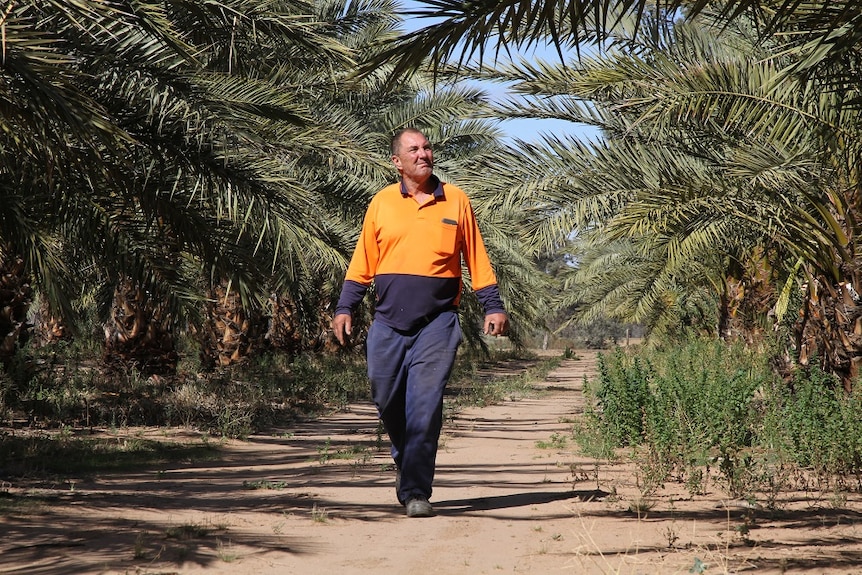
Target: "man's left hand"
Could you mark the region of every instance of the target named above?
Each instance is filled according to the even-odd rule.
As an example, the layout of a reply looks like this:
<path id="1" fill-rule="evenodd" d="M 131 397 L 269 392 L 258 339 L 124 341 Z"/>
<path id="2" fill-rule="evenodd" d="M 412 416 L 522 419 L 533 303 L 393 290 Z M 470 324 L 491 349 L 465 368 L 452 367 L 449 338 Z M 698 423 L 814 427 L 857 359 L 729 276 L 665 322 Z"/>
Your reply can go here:
<path id="1" fill-rule="evenodd" d="M 496 336 L 504 335 L 508 332 L 509 324 L 509 319 L 506 313 L 495 313 L 486 315 L 483 329 L 483 333 L 487 335 Z"/>

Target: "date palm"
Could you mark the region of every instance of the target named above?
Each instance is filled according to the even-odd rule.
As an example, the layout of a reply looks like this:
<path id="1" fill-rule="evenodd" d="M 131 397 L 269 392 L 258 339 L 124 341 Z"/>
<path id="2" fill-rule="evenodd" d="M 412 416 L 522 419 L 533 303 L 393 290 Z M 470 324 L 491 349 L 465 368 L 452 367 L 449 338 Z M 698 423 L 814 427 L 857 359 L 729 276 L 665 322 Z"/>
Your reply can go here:
<path id="1" fill-rule="evenodd" d="M 858 157 L 859 42 L 862 26 L 854 2 L 675 1 L 657 8 L 652 2 L 595 0 L 545 3 L 426 1 L 416 14 L 443 20 L 391 45 L 382 55 L 394 60 L 399 71 L 419 66 L 421 54 L 430 50 L 438 69 L 453 59 L 463 64 L 479 56 L 488 67 L 487 46 L 504 55 L 506 45 L 554 44 L 561 48 L 601 45 L 603 59 L 563 67 L 550 64 L 515 66 L 498 77 L 519 82 L 522 92 L 536 96 L 534 105 L 502 111 L 514 116 L 565 118 L 600 126 L 607 140 L 589 150 L 569 141 L 549 141 L 547 150 L 523 150 L 538 159 L 522 178 L 533 195 L 539 235 L 556 242 L 577 224 L 606 246 L 618 241 L 629 256 L 616 259 L 623 266 L 639 260 L 651 280 L 626 293 L 612 280 L 594 301 L 618 310 L 620 301 L 638 302 L 623 308 L 646 318 L 691 278 L 690 270 L 709 265 L 713 296 L 721 309 L 739 296 L 740 280 L 763 286 L 766 279 L 776 284 L 752 300 L 767 301 L 794 283 L 795 270 L 803 271 L 807 297 L 800 322 L 796 326 L 796 350 L 804 362 L 815 343 L 826 367 L 849 384 L 862 362 L 858 307 L 857 223 L 858 187 L 854 158 Z M 670 35 L 687 25 L 711 26 L 710 34 L 680 43 Z M 705 41 L 722 29 L 722 38 L 714 47 Z M 728 54 L 717 58 L 716 45 Z"/>
<path id="2" fill-rule="evenodd" d="M 303 214 L 313 213 L 313 196 L 290 172 L 289 153 L 294 145 L 319 143 L 321 126 L 308 126 L 310 100 L 299 97 L 304 87 L 281 82 L 279 72 L 283 62 L 326 69 L 329 63 L 349 64 L 347 48 L 323 34 L 303 2 L 123 2 L 46 2 L 12 3 L 4 16 L 4 81 L 0 93 L 2 134 L 0 195 L 4 203 L 0 233 L 6 263 L 17 257 L 55 308 L 69 314 L 82 269 L 101 271 L 85 276 L 116 286 L 130 285 L 133 292 L 152 299 L 152 310 L 165 310 L 166 318 L 155 318 L 154 325 L 177 325 L 198 306 L 202 292 L 196 289 L 202 270 L 221 278 L 232 278 L 235 289 L 252 291 L 263 277 L 252 253 L 235 241 L 248 217 L 279 219 L 285 226 L 304 226 Z M 61 260 L 59 253 L 75 253 L 74 260 Z M 107 342 L 125 339 L 109 332 Z M 264 71 L 259 64 L 261 58 L 270 63 Z"/>
<path id="3" fill-rule="evenodd" d="M 311 73 L 305 84 L 310 86 L 317 105 L 312 112 L 316 122 L 334 127 L 338 133 L 329 140 L 333 152 L 326 155 L 320 145 L 308 148 L 296 162 L 298 176 L 318 193 L 320 211 L 326 215 L 332 245 L 340 250 L 330 258 L 309 258 L 300 241 L 298 250 L 282 250 L 272 292 L 289 305 L 275 307 L 286 311 L 292 321 L 306 319 L 299 331 L 311 342 L 324 345 L 332 307 L 341 285 L 347 257 L 353 250 L 367 203 L 374 192 L 398 178 L 389 160 L 389 141 L 394 131 L 410 125 L 423 129 L 435 144 L 438 161 L 436 169 L 443 178 L 465 187 L 473 198 L 490 249 L 498 265 L 498 275 L 514 314 L 527 325 L 536 321 L 540 279 L 517 240 L 520 235 L 512 231 L 521 219 L 517 212 L 503 212 L 499 205 L 499 190 L 483 176 L 489 162 L 501 151 L 500 132 L 489 119 L 477 119 L 488 111 L 487 96 L 479 89 L 456 85 L 445 78 L 418 73 L 395 85 L 388 82 L 393 66 L 383 65 L 373 74 L 357 78 L 355 69 L 343 70 L 343 77 L 336 79 L 337 91 L 311 81 Z M 356 3 L 321 2 L 319 19 L 339 31 L 336 38 L 355 52 L 357 60 L 372 58 L 381 43 L 398 36 L 400 29 L 393 2 L 374 2 L 361 11 Z M 466 325 L 473 326 L 479 310 L 465 305 Z"/>
<path id="4" fill-rule="evenodd" d="M 699 19 L 664 27 L 658 36 L 636 33 L 622 22 L 614 42 L 620 47 L 570 67 L 520 64 L 499 70 L 496 76 L 516 83 L 524 93 L 545 96 L 517 109 L 518 114 L 572 119 L 601 126 L 606 139 L 591 145 L 551 139 L 545 147 L 525 147 L 527 171 L 522 176 L 540 210 L 537 238 L 548 245 L 573 228 L 599 248 L 574 275 L 581 288 L 570 293 L 591 308 L 661 327 L 682 308 L 700 315 L 699 308 L 678 303 L 713 300 L 717 312 L 703 315 L 703 327 L 724 333 L 740 328 L 729 323 L 745 309 L 748 335 L 762 328 L 779 292 L 799 269 L 806 273 L 807 297 L 794 344 L 804 363 L 816 347 L 826 368 L 848 382 L 854 378 L 862 348 L 856 341 L 857 304 L 846 296 L 859 290 L 856 240 L 858 236 L 857 187 L 853 158 L 858 157 L 858 109 L 842 104 L 855 98 L 853 89 L 840 94 L 822 89 L 819 77 L 786 74 L 797 62 L 792 55 L 775 56 L 776 44 L 762 44 L 744 24 L 729 27 L 717 41 Z"/>
<path id="5" fill-rule="evenodd" d="M 621 22 L 628 20 L 638 23 L 646 21 L 656 13 L 669 14 L 677 21 L 694 18 L 706 12 L 715 17 L 716 31 L 722 30 L 726 22 L 741 18 L 755 22 L 762 38 L 780 41 L 784 50 L 790 50 L 799 56 L 790 69 L 820 74 L 858 84 L 858 75 L 851 73 L 858 58 L 862 28 L 855 0 L 802 0 L 791 2 L 774 2 L 759 0 L 671 0 L 659 3 L 654 0 L 560 0 L 547 2 L 471 0 L 419 0 L 418 7 L 406 13 L 420 21 L 427 20 L 430 24 L 410 34 L 388 42 L 367 68 L 372 70 L 382 61 L 395 62 L 395 75 L 426 66 L 428 54 L 432 68 L 439 69 L 446 63 L 486 62 L 509 52 L 510 47 L 521 48 L 542 45 L 556 46 L 561 58 L 568 48 L 590 48 L 612 41 Z M 654 27 L 644 31 L 649 35 L 659 29 Z"/>

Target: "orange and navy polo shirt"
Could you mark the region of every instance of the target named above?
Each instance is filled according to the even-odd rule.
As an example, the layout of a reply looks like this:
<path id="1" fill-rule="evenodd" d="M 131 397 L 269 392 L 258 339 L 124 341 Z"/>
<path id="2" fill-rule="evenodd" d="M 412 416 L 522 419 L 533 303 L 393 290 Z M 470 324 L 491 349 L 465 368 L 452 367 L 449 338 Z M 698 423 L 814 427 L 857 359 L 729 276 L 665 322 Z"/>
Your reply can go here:
<path id="1" fill-rule="evenodd" d="M 473 288 L 486 314 L 504 312 L 495 275 L 488 256 L 468 197 L 461 189 L 432 176 L 437 184 L 433 196 L 420 206 L 398 182 L 385 187 L 374 196 L 367 209 L 360 236 L 347 271 L 336 313 L 352 313 L 374 281 L 376 294 L 375 319 L 397 330 L 410 331 L 427 323 L 440 312 L 457 308 L 462 290 L 462 255 L 470 274 Z"/>

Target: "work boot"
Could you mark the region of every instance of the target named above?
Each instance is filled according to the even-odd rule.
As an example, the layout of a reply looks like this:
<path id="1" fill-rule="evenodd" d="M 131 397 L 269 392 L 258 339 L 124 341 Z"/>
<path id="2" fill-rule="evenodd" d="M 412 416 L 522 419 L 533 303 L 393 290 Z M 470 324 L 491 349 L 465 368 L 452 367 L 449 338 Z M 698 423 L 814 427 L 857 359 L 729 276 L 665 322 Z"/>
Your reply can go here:
<path id="1" fill-rule="evenodd" d="M 430 517 L 434 516 L 434 512 L 433 508 L 426 498 L 421 496 L 413 496 L 406 502 L 406 513 L 407 517 Z"/>
<path id="2" fill-rule="evenodd" d="M 400 495 L 401 473 L 401 469 L 396 469 L 396 476 L 395 485 L 396 497 L 402 505 L 405 505 L 405 502 L 401 501 Z"/>

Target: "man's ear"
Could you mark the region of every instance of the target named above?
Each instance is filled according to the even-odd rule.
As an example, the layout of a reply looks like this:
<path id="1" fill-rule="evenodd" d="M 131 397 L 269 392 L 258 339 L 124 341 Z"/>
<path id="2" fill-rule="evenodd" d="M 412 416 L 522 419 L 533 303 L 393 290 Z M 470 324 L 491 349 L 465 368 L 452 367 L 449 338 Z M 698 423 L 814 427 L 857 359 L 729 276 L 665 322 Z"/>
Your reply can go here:
<path id="1" fill-rule="evenodd" d="M 402 167 L 401 165 L 401 161 L 399 157 L 395 155 L 391 155 L 391 161 L 392 161 L 396 168 L 400 169 Z"/>

